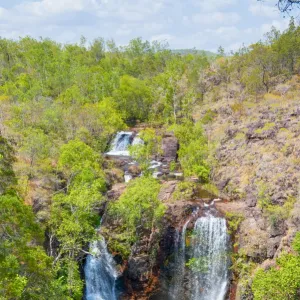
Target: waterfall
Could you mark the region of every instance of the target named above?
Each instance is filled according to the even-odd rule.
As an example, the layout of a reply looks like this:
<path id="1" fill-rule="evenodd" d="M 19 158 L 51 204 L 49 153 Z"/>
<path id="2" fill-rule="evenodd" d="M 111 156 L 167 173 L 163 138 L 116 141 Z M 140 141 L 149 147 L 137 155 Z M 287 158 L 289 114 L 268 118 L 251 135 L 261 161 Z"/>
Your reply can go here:
<path id="1" fill-rule="evenodd" d="M 116 281 L 118 274 L 115 267 L 115 263 L 112 257 L 109 253 L 104 239 L 101 240 L 92 242 L 90 246 L 90 252 L 94 255 L 88 255 L 86 261 L 84 269 L 86 283 L 85 300 L 117 300 L 116 291 Z"/>
<path id="2" fill-rule="evenodd" d="M 190 299 L 195 300 L 224 300 L 228 287 L 228 274 L 229 260 L 227 251 L 229 238 L 227 233 L 226 222 L 224 218 L 215 217 L 209 213 L 204 217 L 198 218 L 195 224 L 192 245 L 192 259 L 190 269 L 189 282 L 191 295 Z"/>
<path id="3" fill-rule="evenodd" d="M 186 231 L 188 224 L 190 220 L 188 220 L 184 225 L 180 234 L 179 230 L 176 230 L 175 245 L 175 250 L 174 248 L 175 256 L 175 260 L 174 258 L 175 267 L 173 279 L 170 286 L 169 293 L 170 299 L 184 299 L 184 288 L 183 284 L 185 272 L 185 249 L 186 235 Z"/>
<path id="4" fill-rule="evenodd" d="M 111 149 L 108 153 L 107 151 L 107 155 L 116 156 L 129 156 L 129 154 L 128 147 L 131 145 L 133 132 L 129 132 L 121 131 L 122 132 L 118 132 L 112 143 Z"/>

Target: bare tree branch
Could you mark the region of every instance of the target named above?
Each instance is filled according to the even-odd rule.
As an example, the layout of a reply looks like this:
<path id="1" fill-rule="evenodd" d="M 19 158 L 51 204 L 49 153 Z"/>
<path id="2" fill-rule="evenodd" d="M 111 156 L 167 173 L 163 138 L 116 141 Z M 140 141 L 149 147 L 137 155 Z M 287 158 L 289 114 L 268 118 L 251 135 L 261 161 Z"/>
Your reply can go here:
<path id="1" fill-rule="evenodd" d="M 277 4 L 276 5 L 280 11 L 284 13 L 293 10 L 295 8 L 300 8 L 300 0 L 278 0 Z M 259 0 L 258 1 L 262 2 L 265 0 Z"/>

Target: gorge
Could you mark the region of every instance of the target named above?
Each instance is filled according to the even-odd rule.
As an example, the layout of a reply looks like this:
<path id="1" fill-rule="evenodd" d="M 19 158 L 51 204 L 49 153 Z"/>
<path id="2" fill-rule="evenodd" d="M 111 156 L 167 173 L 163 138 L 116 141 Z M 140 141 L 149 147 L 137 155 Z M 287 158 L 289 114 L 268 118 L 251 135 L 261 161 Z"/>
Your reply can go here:
<path id="1" fill-rule="evenodd" d="M 156 283 L 155 291 L 146 296 L 155 299 L 168 299 L 173 300 L 180 299 L 203 300 L 224 300 L 228 294 L 230 282 L 230 259 L 229 255 L 230 249 L 230 241 L 225 218 L 216 209 L 213 198 L 208 202 L 198 199 L 193 205 L 192 213 L 180 222 L 183 226 L 176 227 L 174 233 L 169 241 L 169 246 L 173 249 L 167 249 L 168 255 L 161 264 L 166 264 L 168 260 L 172 266 L 167 280 L 160 276 L 163 284 Z M 123 274 L 117 272 L 117 265 L 112 256 L 108 251 L 104 238 L 100 236 L 101 240 L 90 244 L 90 255 L 87 256 L 84 269 L 86 285 L 85 300 L 127 299 L 130 294 L 124 285 L 122 292 L 116 290 L 116 281 L 119 276 L 126 280 L 128 266 L 121 266 Z M 124 180 L 128 182 L 126 176 L 133 177 L 128 172 L 128 164 L 137 164 L 129 156 L 129 147 L 137 141 L 143 146 L 143 141 L 133 132 L 119 132 L 112 143 L 112 150 L 106 154 L 118 160 L 130 159 L 123 166 L 127 171 Z M 163 164 L 154 161 L 150 168 L 154 171 Z M 159 239 L 163 240 L 168 233 L 165 227 Z M 165 289 L 165 295 L 161 296 L 161 289 Z M 139 265 L 134 272 L 140 273 Z M 108 219 L 105 225 L 110 227 Z M 157 265 L 158 271 L 163 266 Z M 190 223 L 195 225 L 189 226 Z"/>

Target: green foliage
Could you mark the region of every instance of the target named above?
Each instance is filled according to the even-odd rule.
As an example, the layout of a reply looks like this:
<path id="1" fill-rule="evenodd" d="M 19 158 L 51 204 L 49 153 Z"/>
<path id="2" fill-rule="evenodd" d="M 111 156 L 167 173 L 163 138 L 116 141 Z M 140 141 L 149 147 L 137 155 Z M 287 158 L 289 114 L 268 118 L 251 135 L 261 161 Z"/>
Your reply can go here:
<path id="1" fill-rule="evenodd" d="M 0 219 L 0 234 L 1 238 L 0 251 L 0 294 L 7 299 L 46 299 L 45 294 L 49 293 L 49 284 L 54 277 L 51 268 L 51 259 L 46 254 L 41 246 L 43 237 L 43 233 L 36 221 L 30 207 L 26 206 L 21 199 L 13 195 L 4 195 L 0 197 L 0 208 L 1 212 Z"/>
<path id="2" fill-rule="evenodd" d="M 11 146 L 9 146 L 7 142 L 4 138 L 0 137 L 0 195 L 2 194 L 8 189 L 16 184 L 16 180 L 15 175 L 12 168 L 12 165 L 14 161 L 15 160 L 13 156 L 14 152 Z"/>
<path id="3" fill-rule="evenodd" d="M 57 238 L 60 244 L 57 256 L 55 260 L 59 266 L 58 273 L 63 272 L 65 280 L 65 289 L 72 299 L 81 299 L 83 284 L 80 277 L 77 261 L 84 248 L 95 236 L 95 228 L 99 222 L 99 218 L 95 209 L 101 205 L 103 198 L 102 194 L 105 190 L 105 183 L 104 174 L 100 166 L 101 160 L 99 155 L 91 148 L 79 140 L 73 140 L 61 147 L 58 166 L 66 177 L 66 189 L 53 196 L 51 210 L 51 217 L 49 222 L 51 235 Z"/>
<path id="4" fill-rule="evenodd" d="M 231 212 L 227 212 L 226 215 L 225 215 L 228 222 L 229 233 L 231 234 L 235 234 L 237 231 L 241 222 L 244 220 L 244 216 L 242 214 Z"/>
<path id="5" fill-rule="evenodd" d="M 186 264 L 186 266 L 194 272 L 197 272 L 204 273 L 204 274 L 208 272 L 208 261 L 207 257 L 201 257 L 195 258 L 196 257 L 189 259 L 189 260 Z"/>
<path id="6" fill-rule="evenodd" d="M 32 176 L 34 171 L 34 167 L 41 167 L 41 164 L 46 163 L 50 164 L 46 159 L 50 156 L 50 152 L 51 144 L 48 136 L 41 129 L 29 128 L 24 132 L 24 137 L 23 144 L 20 150 L 28 157 L 29 163 L 29 175 Z"/>
<path id="7" fill-rule="evenodd" d="M 174 193 L 172 195 L 172 199 L 176 201 L 179 200 L 188 200 L 192 198 L 195 192 L 196 188 L 196 184 L 192 182 L 188 182 L 184 181 L 183 182 L 179 182 L 176 186 Z"/>
<path id="8" fill-rule="evenodd" d="M 173 172 L 176 170 L 176 162 L 175 161 L 171 161 L 169 167 L 170 171 Z"/>
<path id="9" fill-rule="evenodd" d="M 56 194 L 53 199 L 51 218 L 52 229 L 61 243 L 61 253 L 65 252 L 72 253 L 73 258 L 94 235 L 94 227 L 97 223 L 98 219 L 95 210 L 96 207 L 101 204 L 102 198 L 101 192 L 105 191 L 105 184 L 104 175 L 99 164 L 101 161 L 99 155 L 91 148 L 79 140 L 74 140 L 62 146 L 58 163 L 59 166 L 66 176 L 67 182 L 66 191 Z"/>
<path id="10" fill-rule="evenodd" d="M 300 255 L 300 232 L 297 232 L 293 241 L 292 246 L 294 250 L 295 251 L 299 254 L 297 255 Z"/>
<path id="11" fill-rule="evenodd" d="M 149 172 L 150 161 L 151 161 L 153 156 L 161 153 L 161 136 L 158 135 L 154 129 L 148 128 L 139 132 L 139 136 L 142 140 L 144 144 L 139 144 L 131 146 L 130 149 L 130 154 L 139 164 L 139 165 L 144 172 Z"/>
<path id="12" fill-rule="evenodd" d="M 180 148 L 178 152 L 178 156 L 185 176 L 196 176 L 203 182 L 209 181 L 210 169 L 207 161 L 209 152 L 207 139 L 205 136 L 200 122 L 193 124 L 190 120 L 180 125 L 174 125 L 170 128 L 174 131 L 175 135 L 178 139 L 180 144 Z"/>
<path id="13" fill-rule="evenodd" d="M 255 130 L 255 132 L 261 134 L 259 133 L 264 133 L 264 132 L 269 130 L 275 127 L 275 123 L 271 122 L 272 123 L 268 123 L 264 124 L 264 127 L 259 129 Z"/>
<path id="14" fill-rule="evenodd" d="M 144 81 L 135 78 L 127 75 L 124 75 L 120 80 L 120 85 L 119 89 L 115 91 L 114 96 L 117 105 L 120 111 L 124 111 L 124 117 L 127 122 L 133 122 L 137 120 L 143 121 L 147 119 L 150 109 L 152 102 L 152 97 L 151 92 L 149 88 Z"/>
<path id="15" fill-rule="evenodd" d="M 154 179 L 150 177 L 142 177 L 131 181 L 125 191 L 118 200 L 110 205 L 109 212 L 113 217 L 121 223 L 123 227 L 122 232 L 125 237 L 125 243 L 129 240 L 139 239 L 142 229 L 150 229 L 153 227 L 158 225 L 161 218 L 164 214 L 165 210 L 165 205 L 158 200 L 158 194 L 160 190 L 160 184 Z"/>
<path id="16" fill-rule="evenodd" d="M 217 113 L 212 111 L 212 110 L 209 109 L 202 118 L 201 122 L 204 124 L 208 124 L 212 122 L 213 122 L 214 119 L 217 115 Z"/>
<path id="17" fill-rule="evenodd" d="M 212 195 L 216 197 L 218 196 L 220 192 L 219 191 L 218 187 L 212 183 L 208 183 L 204 184 L 200 187 L 205 191 L 206 191 Z"/>
<path id="18" fill-rule="evenodd" d="M 249 259 L 242 249 L 241 249 L 237 252 L 233 252 L 231 255 L 231 262 L 232 264 L 230 269 L 232 270 L 234 277 L 239 282 L 239 286 L 240 292 L 243 297 L 252 297 L 251 285 L 252 281 L 251 279 L 251 275 L 256 267 L 257 265 Z M 235 248 L 238 245 L 234 245 Z"/>
<path id="19" fill-rule="evenodd" d="M 252 288 L 254 296 L 254 299 L 263 300 L 268 299 L 281 300 L 298 299 L 297 293 L 300 287 L 300 257 L 290 254 L 283 254 L 277 261 L 277 267 L 273 267 L 266 271 L 259 269 L 255 274 L 253 281 Z"/>

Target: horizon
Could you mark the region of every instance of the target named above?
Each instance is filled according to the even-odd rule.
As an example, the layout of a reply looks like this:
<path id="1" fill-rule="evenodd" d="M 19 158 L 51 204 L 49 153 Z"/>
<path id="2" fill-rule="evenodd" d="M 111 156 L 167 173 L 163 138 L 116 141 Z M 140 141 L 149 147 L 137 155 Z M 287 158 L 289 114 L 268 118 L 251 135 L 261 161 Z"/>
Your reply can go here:
<path id="1" fill-rule="evenodd" d="M 110 2 L 106 0 L 66 0 L 62 1 L 54 0 L 30 1 L 18 0 L 6 1 L 0 0 L 0 37 L 14 40 L 28 36 L 35 38 L 48 38 L 62 44 L 78 43 L 83 35 L 89 43 L 96 38 L 113 39 L 119 47 L 128 44 L 130 40 L 140 37 L 144 40 L 166 42 L 171 50 L 192 49 L 216 52 L 219 46 L 223 47 L 226 52 L 235 51 L 244 45 L 249 45 L 263 39 L 265 34 L 274 26 L 281 31 L 286 30 L 290 18 L 280 13 L 275 6 L 276 0 L 267 0 L 261 3 L 254 0 L 245 0 L 243 4 L 236 0 L 211 0 L 208 4 L 201 0 L 187 0 L 184 6 L 179 0 L 172 2 L 168 0 L 129 0 L 127 4 L 120 0 Z"/>

